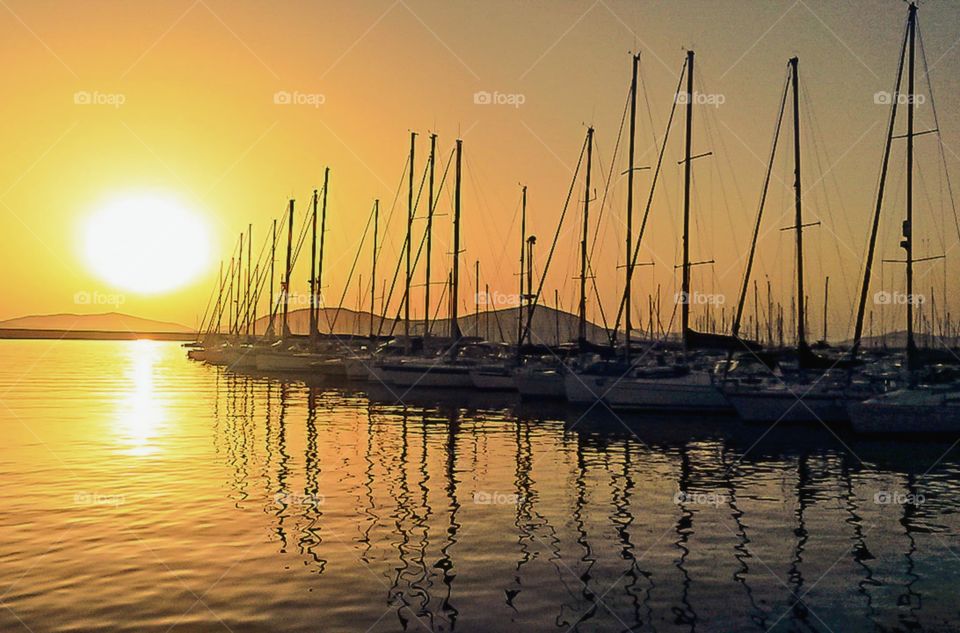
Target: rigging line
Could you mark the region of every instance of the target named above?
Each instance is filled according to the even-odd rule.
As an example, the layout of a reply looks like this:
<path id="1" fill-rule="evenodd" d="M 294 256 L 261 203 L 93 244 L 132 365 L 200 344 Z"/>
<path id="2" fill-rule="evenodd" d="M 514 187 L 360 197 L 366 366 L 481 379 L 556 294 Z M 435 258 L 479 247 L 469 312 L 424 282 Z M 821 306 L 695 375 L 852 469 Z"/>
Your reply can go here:
<path id="1" fill-rule="evenodd" d="M 595 282 L 596 278 L 595 274 L 592 268 L 592 264 L 588 258 L 588 270 L 593 280 L 592 285 L 603 325 L 603 327 L 609 339 L 613 342 L 613 336 L 610 330 L 597 287 Z"/>
<path id="2" fill-rule="evenodd" d="M 329 328 L 331 333 L 334 333 L 336 323 L 340 313 L 354 273 L 373 219 L 375 207 L 372 207 L 370 212 L 359 243 L 356 254 L 347 277 L 340 300 L 334 315 L 332 322 L 328 319 Z M 328 313 L 324 310 L 325 315 Z"/>
<path id="3" fill-rule="evenodd" d="M 737 309 L 731 331 L 734 338 L 738 338 L 746 296 L 748 291 L 762 218 L 772 172 L 775 161 L 778 142 L 782 126 L 790 80 L 789 69 L 785 80 L 772 143 L 768 165 L 763 184 L 746 267 L 738 301 Z M 759 319 L 759 314 L 754 316 Z"/>
<path id="4" fill-rule="evenodd" d="M 608 172 L 598 215 L 596 222 L 599 227 L 603 214 L 605 208 L 608 195 L 612 182 L 613 171 L 617 163 L 617 159 L 624 130 L 627 113 L 629 109 L 630 97 L 632 90 L 628 89 L 624 107 Z M 590 257 L 592 257 L 594 252 L 599 233 L 599 229 L 594 235 L 590 251 Z M 629 165 L 627 169 L 632 169 L 634 165 Z M 599 161 L 599 150 L 598 153 L 598 163 Z"/>
<path id="5" fill-rule="evenodd" d="M 634 271 L 649 217 L 659 175 L 661 171 L 669 134 L 676 112 L 678 99 L 674 98 L 666 128 L 663 143 L 661 144 L 658 158 L 639 231 L 636 244 L 632 256 L 628 253 L 627 274 L 631 280 Z M 619 329 L 626 303 L 626 294 L 624 293 L 621 298 L 614 327 L 615 331 Z M 685 57 L 675 93 L 679 94 L 687 68 L 687 62 Z"/>
<path id="6" fill-rule="evenodd" d="M 392 337 L 400 318 L 404 303 L 408 299 L 406 287 L 405 287 L 401 303 L 398 307 L 396 317 L 392 323 L 389 334 Z M 436 202 L 442 190 L 452 159 L 455 154 L 455 149 L 452 149 L 445 168 L 440 182 L 440 186 L 435 197 L 435 202 L 434 209 L 436 209 Z M 416 255 L 411 267 L 411 275 L 412 277 L 418 263 L 425 243 L 426 233 L 423 233 Z M 399 258 L 395 273 L 394 282 L 399 274 L 399 271 L 402 258 Z M 388 305 L 394 289 L 394 285 L 392 283 L 387 305 Z M 404 241 L 406 248 L 406 238 Z"/>
<path id="7" fill-rule="evenodd" d="M 389 292 L 386 297 L 382 298 L 382 310 L 384 314 L 380 320 L 377 333 L 377 338 L 382 334 L 386 312 L 392 299 L 401 265 L 403 264 L 403 249 L 406 249 L 407 238 L 405 231 L 402 248 L 397 255 L 397 263 L 392 278 Z M 387 218 L 387 227 L 385 227 L 385 236 L 387 228 L 396 208 L 396 203 L 403 185 L 404 176 L 408 174 L 407 170 L 413 168 L 408 154 L 394 201 Z M 390 335 L 392 336 L 393 330 L 396 324 L 395 323 L 391 326 Z M 376 255 L 378 259 L 382 251 Z"/>
<path id="8" fill-rule="evenodd" d="M 584 155 L 586 151 L 587 142 L 586 137 L 583 143 L 577 165 L 571 180 L 570 186 L 563 206 L 557 227 L 540 280 L 536 293 L 533 299 L 533 305 L 529 307 L 528 319 L 523 332 L 523 336 L 518 340 L 523 340 L 530 332 L 534 314 L 539 301 L 546 278 L 546 273 L 553 258 L 558 240 L 560 236 L 564 219 L 568 210 L 570 201 L 573 194 Z"/>
<path id="9" fill-rule="evenodd" d="M 949 174 L 940 127 L 933 91 L 932 82 L 930 78 L 929 71 L 922 34 L 918 20 L 917 19 L 916 28 L 919 41 L 921 56 L 924 66 L 924 74 L 927 81 L 927 85 L 931 106 L 934 123 L 934 127 L 937 131 L 938 146 L 947 186 L 948 193 L 955 222 L 958 240 L 960 240 L 960 218 L 958 218 L 956 203 L 954 199 L 952 184 Z"/>

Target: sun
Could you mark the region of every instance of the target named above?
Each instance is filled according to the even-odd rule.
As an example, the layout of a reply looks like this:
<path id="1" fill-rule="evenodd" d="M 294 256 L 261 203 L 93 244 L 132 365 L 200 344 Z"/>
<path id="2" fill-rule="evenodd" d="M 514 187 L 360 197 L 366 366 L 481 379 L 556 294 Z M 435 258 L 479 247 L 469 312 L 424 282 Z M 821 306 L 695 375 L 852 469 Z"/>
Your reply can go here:
<path id="1" fill-rule="evenodd" d="M 142 294 L 157 294 L 172 291 L 192 281 L 208 267 L 211 256 L 211 246 L 208 228 L 202 218 L 177 199 L 161 194 L 137 194 L 116 197 L 98 209 L 86 220 L 83 230 L 83 254 L 90 269 L 105 282 L 115 287 Z"/>

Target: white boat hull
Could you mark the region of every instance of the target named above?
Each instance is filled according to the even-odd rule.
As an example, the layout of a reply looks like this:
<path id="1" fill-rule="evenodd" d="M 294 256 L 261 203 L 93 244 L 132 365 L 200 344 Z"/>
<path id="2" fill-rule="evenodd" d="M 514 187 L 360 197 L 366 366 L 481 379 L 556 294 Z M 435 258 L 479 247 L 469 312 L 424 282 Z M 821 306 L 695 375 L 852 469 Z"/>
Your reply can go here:
<path id="1" fill-rule="evenodd" d="M 568 372 L 564 378 L 564 387 L 566 399 L 573 404 L 590 405 L 602 400 L 604 395 L 609 387 L 616 380 L 608 376 L 601 376 L 582 373 Z"/>
<path id="2" fill-rule="evenodd" d="M 536 370 L 521 370 L 514 374 L 514 382 L 522 398 L 535 399 L 565 399 L 564 377 L 558 372 L 553 370 L 548 371 Z"/>
<path id="3" fill-rule="evenodd" d="M 611 384 L 604 397 L 605 401 L 612 410 L 630 411 L 718 412 L 731 412 L 732 410 L 726 398 L 705 372 L 692 372 L 683 376 L 646 378 L 628 377 Z"/>
<path id="4" fill-rule="evenodd" d="M 490 391 L 512 391 L 516 390 L 516 386 L 513 374 L 507 371 L 491 370 L 487 370 L 480 369 L 470 371 L 470 376 L 473 387 L 479 390 Z"/>
<path id="5" fill-rule="evenodd" d="M 324 356 L 306 353 L 262 352 L 256 355 L 256 368 L 261 371 L 278 372 L 309 372 L 311 369 L 311 364 L 326 359 Z"/>
<path id="6" fill-rule="evenodd" d="M 427 363 L 417 362 L 382 365 L 377 368 L 382 378 L 385 383 L 407 388 L 472 388 L 473 384 L 470 375 L 470 367 L 460 366 L 443 363 Z"/>

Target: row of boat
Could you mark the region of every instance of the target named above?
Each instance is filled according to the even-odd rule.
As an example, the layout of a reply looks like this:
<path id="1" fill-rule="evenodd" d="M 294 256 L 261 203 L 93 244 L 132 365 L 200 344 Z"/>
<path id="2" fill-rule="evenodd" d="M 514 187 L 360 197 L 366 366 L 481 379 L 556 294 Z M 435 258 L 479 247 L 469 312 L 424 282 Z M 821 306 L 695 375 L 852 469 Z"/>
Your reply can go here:
<path id="1" fill-rule="evenodd" d="M 449 315 L 447 336 L 412 336 L 409 299 L 416 262 L 411 228 L 418 198 L 413 177 L 415 134 L 410 135 L 407 236 L 396 273 L 405 259 L 402 336 L 381 333 L 387 317 L 375 315 L 375 283 L 370 285 L 370 336 L 320 334 L 318 324 L 329 169 L 324 179 L 318 269 L 316 258 L 318 193 L 313 196 L 309 335 L 298 340 L 288 324 L 288 294 L 291 276 L 294 200 L 290 200 L 286 266 L 279 303 L 273 297 L 273 248 L 270 253 L 270 315 L 264 335 L 257 337 L 255 313 L 266 270 L 252 264 L 248 242 L 246 293 L 240 298 L 240 266 L 231 264 L 230 287 L 222 277 L 217 302 L 201 343 L 189 352 L 192 359 L 240 370 L 307 373 L 351 381 L 376 381 L 403 394 L 414 388 L 517 391 L 524 398 L 565 399 L 575 405 L 606 407 L 613 411 L 654 411 L 676 413 L 736 412 L 743 419 L 756 422 L 849 423 L 856 431 L 870 433 L 960 433 L 960 385 L 957 374 L 943 363 L 960 361 L 955 349 L 921 350 L 914 341 L 914 303 L 906 303 L 906 345 L 903 355 L 867 353 L 860 349 L 892 140 L 907 139 L 906 214 L 902 230 L 907 297 L 913 297 L 913 138 L 926 132 L 914 132 L 916 4 L 909 5 L 881 171 L 852 345 L 846 350 L 815 350 L 807 343 L 803 248 L 804 215 L 802 210 L 799 60 L 789 59 L 773 144 L 731 334 L 697 331 L 690 325 L 691 268 L 699 263 L 690 258 L 692 161 L 710 154 L 692 155 L 695 52 L 686 52 L 675 102 L 669 118 L 672 123 L 679 104 L 685 109 L 683 225 L 679 338 L 632 341 L 632 277 L 671 130 L 669 125 L 663 137 L 639 234 L 633 228 L 634 147 L 639 55 L 634 55 L 630 90 L 626 258 L 624 293 L 608 340 L 601 344 L 589 338 L 586 310 L 592 273 L 589 245 L 593 128 L 588 128 L 574 180 L 585 161 L 580 250 L 579 336 L 571 344 L 548 347 L 536 339 L 533 320 L 556 244 L 556 237 L 537 286 L 533 277 L 533 237 L 526 234 L 526 187 L 522 195 L 518 339 L 510 345 L 463 337 L 458 321 L 460 225 L 461 140 L 456 142 L 452 264 L 448 281 Z M 740 326 L 777 145 L 788 103 L 792 103 L 795 218 L 789 229 L 795 234 L 796 347 L 767 350 L 741 336 Z M 425 314 L 431 314 L 430 239 L 435 205 L 434 176 L 436 135 L 432 135 L 428 169 L 426 249 Z M 373 260 L 371 279 L 376 279 L 378 202 L 373 207 Z M 900 104 L 908 110 L 905 134 L 894 133 Z M 901 92 L 905 60 L 909 60 L 906 94 Z M 282 305 L 282 325 L 275 332 L 274 319 Z M 229 322 L 226 335 L 220 323 L 226 311 Z M 559 236 L 566 210 L 565 206 L 556 232 Z"/>

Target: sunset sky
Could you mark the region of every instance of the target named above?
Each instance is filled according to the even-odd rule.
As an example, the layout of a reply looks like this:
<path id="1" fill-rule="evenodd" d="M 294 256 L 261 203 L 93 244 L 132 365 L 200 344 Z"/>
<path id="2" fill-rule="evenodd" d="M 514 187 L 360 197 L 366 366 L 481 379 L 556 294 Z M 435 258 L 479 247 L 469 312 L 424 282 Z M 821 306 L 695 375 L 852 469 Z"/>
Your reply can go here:
<path id="1" fill-rule="evenodd" d="M 195 326 L 216 280 L 218 260 L 229 257 L 237 236 L 252 221 L 256 250 L 293 196 L 300 222 L 326 165 L 331 168 L 325 294 L 334 305 L 340 296 L 374 198 L 380 198 L 384 223 L 396 196 L 397 207 L 386 237 L 378 278 L 391 274 L 402 237 L 407 185 L 401 179 L 411 130 L 418 132 L 416 181 L 425 165 L 429 132 L 437 132 L 442 169 L 458 135 L 464 139 L 463 304 L 472 311 L 474 260 L 492 292 L 515 293 L 520 182 L 529 186 L 529 229 L 538 235 L 537 264 L 544 262 L 588 125 L 596 126 L 593 220 L 597 219 L 628 89 L 631 50 L 642 54 L 637 165 L 653 165 L 687 47 L 696 50 L 697 91 L 720 98 L 695 107 L 694 153 L 714 152 L 694 165 L 693 260 L 717 260 L 695 270 L 694 287 L 725 296 L 728 314 L 734 308 L 789 56 L 800 56 L 806 221 L 823 221 L 805 234 L 812 329 L 820 336 L 824 273 L 831 276 L 831 337 L 849 334 L 889 110 L 874 95 L 891 90 L 908 6 L 898 0 L 830 2 L 559 1 L 491 2 L 396 0 L 349 2 L 178 0 L 163 2 L 0 0 L 4 91 L 0 157 L 1 319 L 37 313 L 119 311 Z M 195 260 L 183 286 L 139 292 L 120 287 L 85 252 L 89 220 L 121 199 L 166 200 L 193 220 L 166 228 L 206 226 L 210 240 L 184 236 L 178 247 L 165 248 L 161 271 Z M 958 4 L 934 0 L 920 7 L 920 26 L 949 170 L 955 178 L 960 157 Z M 637 270 L 637 304 L 662 284 L 665 305 L 678 287 L 682 125 L 674 127 L 640 260 L 657 263 Z M 947 253 L 948 279 L 957 279 L 958 237 L 934 134 L 917 138 L 916 257 Z M 789 306 L 793 271 L 792 233 L 777 230 L 793 221 L 789 119 L 774 173 L 756 274 L 762 285 L 769 274 L 776 298 Z M 622 287 L 625 186 L 623 140 L 603 213 L 593 267 L 608 319 Z M 559 288 L 565 308 L 575 307 L 577 223 L 584 190 L 579 180 L 547 289 Z M 896 142 L 878 258 L 902 258 L 896 244 L 904 198 L 903 141 Z M 438 279 L 449 265 L 452 181 L 441 195 L 434 253 Z M 918 265 L 918 292 L 933 288 L 942 310 L 943 262 Z M 886 264 L 873 289 L 902 290 L 902 269 Z M 930 96 L 917 107 L 917 131 L 934 128 Z M 120 297 L 115 305 L 77 304 L 78 292 Z M 651 171 L 637 175 L 638 217 L 648 192 Z M 294 291 L 306 292 L 306 253 L 294 275 Z M 478 91 L 498 93 L 511 103 L 475 104 Z M 369 284 L 369 246 L 365 246 L 356 272 Z M 918 92 L 928 94 L 922 61 L 918 51 Z M 133 233 L 134 250 L 152 231 Z M 356 276 L 347 297 L 352 307 L 358 292 Z M 421 300 L 414 295 L 414 313 L 422 317 Z"/>

